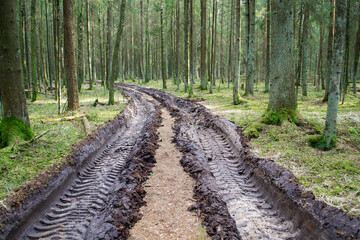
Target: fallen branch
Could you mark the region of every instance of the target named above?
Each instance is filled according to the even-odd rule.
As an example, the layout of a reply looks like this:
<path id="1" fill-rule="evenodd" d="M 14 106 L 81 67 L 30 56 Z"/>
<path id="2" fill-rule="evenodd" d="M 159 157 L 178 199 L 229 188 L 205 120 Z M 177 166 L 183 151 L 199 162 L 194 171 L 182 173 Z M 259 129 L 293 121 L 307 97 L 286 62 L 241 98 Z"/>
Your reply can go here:
<path id="1" fill-rule="evenodd" d="M 56 96 L 54 94 L 42 92 L 38 92 L 38 94 L 46 95 L 51 96 Z M 25 89 L 24 91 L 27 92 L 32 92 L 32 90 Z"/>
<path id="2" fill-rule="evenodd" d="M 39 139 L 45 135 L 49 132 L 51 131 L 49 130 L 45 132 L 37 136 L 36 136 L 31 140 L 30 141 L 30 142 L 34 142 Z"/>
<path id="3" fill-rule="evenodd" d="M 82 115 L 72 116 L 61 118 L 55 119 L 43 120 L 42 123 L 45 124 L 49 122 L 55 122 L 70 121 L 75 119 L 85 117 L 86 115 L 84 114 L 80 114 Z"/>

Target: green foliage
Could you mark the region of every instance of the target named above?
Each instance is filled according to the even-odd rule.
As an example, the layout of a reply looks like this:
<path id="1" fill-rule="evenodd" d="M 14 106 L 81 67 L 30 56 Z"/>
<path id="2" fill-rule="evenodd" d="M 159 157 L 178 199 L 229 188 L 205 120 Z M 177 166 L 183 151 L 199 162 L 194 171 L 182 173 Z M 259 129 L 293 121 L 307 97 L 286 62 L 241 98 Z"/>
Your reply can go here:
<path id="1" fill-rule="evenodd" d="M 298 118 L 297 113 L 296 111 L 290 108 L 282 108 L 277 111 L 269 110 L 262 116 L 261 122 L 264 123 L 268 125 L 281 125 L 284 121 L 288 121 L 296 124 L 298 122 Z"/>
<path id="2" fill-rule="evenodd" d="M 31 140 L 33 137 L 33 133 L 29 125 L 24 124 L 20 119 L 13 117 L 10 118 L 6 118 L 1 120 L 0 125 L 0 148 L 3 148 L 10 145 L 13 141 L 20 140 Z"/>
<path id="3" fill-rule="evenodd" d="M 354 128 L 351 128 L 350 126 L 349 131 L 353 134 L 354 134 L 358 136 L 359 134 L 358 130 Z"/>

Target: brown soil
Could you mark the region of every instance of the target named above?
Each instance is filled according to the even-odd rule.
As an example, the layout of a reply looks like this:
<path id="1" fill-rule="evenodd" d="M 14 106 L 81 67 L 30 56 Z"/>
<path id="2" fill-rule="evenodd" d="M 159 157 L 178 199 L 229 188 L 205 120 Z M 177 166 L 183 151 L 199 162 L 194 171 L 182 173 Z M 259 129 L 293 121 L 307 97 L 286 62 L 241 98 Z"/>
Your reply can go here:
<path id="1" fill-rule="evenodd" d="M 171 141 L 174 134 L 172 130 L 174 122 L 167 110 L 162 108 L 163 125 L 159 128 L 160 146 L 156 151 L 155 158 L 157 162 L 153 169 L 153 173 L 145 185 L 146 195 L 145 200 L 148 204 L 139 210 L 144 217 L 130 230 L 131 240 L 141 239 L 209 239 L 201 226 L 201 221 L 197 216 L 195 212 L 189 212 L 187 209 L 196 202 L 192 198 L 194 186 L 194 182 L 184 171 L 180 164 L 180 160 L 182 155 Z"/>

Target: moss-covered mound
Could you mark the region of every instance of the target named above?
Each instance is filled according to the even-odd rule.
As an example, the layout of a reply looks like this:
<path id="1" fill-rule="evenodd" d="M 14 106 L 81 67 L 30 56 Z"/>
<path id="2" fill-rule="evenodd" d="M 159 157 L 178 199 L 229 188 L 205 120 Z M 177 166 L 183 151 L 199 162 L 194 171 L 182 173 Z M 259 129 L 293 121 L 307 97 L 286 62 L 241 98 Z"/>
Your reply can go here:
<path id="1" fill-rule="evenodd" d="M 8 118 L 1 120 L 0 125 L 0 148 L 3 148 L 10 145 L 13 141 L 20 140 L 31 140 L 33 137 L 33 133 L 30 127 L 17 118 L 13 117 L 12 118 Z"/>

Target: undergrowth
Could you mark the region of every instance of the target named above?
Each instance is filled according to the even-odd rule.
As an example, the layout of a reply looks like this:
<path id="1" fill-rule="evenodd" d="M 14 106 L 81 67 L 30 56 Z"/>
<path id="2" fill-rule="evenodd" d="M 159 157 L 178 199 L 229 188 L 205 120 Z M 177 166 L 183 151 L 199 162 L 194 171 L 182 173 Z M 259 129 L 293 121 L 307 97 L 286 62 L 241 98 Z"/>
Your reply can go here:
<path id="1" fill-rule="evenodd" d="M 23 184 L 33 179 L 39 174 L 49 169 L 54 170 L 59 169 L 69 162 L 64 158 L 70 154 L 73 145 L 86 137 L 82 118 L 70 121 L 54 122 L 49 122 L 43 125 L 42 121 L 76 115 L 86 114 L 92 130 L 94 130 L 105 122 L 114 118 L 125 106 L 124 98 L 119 92 L 115 92 L 115 97 L 116 105 L 109 106 L 105 104 L 108 100 L 108 91 L 99 86 L 94 86 L 94 90 L 88 90 L 88 87 L 84 86 L 80 94 L 80 102 L 81 108 L 75 112 L 65 112 L 60 117 L 57 113 L 57 105 L 52 96 L 48 96 L 40 95 L 40 100 L 33 102 L 28 101 L 28 108 L 32 129 L 35 137 L 45 134 L 33 142 L 26 142 L 19 140 L 14 144 L 0 150 L 0 203 L 4 201 L 9 194 Z M 65 106 L 66 102 L 66 93 L 62 96 L 63 100 L 62 105 Z M 101 103 L 94 107 L 94 103 L 96 99 Z"/>
<path id="2" fill-rule="evenodd" d="M 298 178 L 299 182 L 309 190 L 313 191 L 317 198 L 326 202 L 331 205 L 339 207 L 354 215 L 360 215 L 360 160 L 359 156 L 360 150 L 360 93 L 356 97 L 351 93 L 347 94 L 344 105 L 339 105 L 337 135 L 337 143 L 335 148 L 325 152 L 310 146 L 311 139 L 322 137 L 325 122 L 327 105 L 321 102 L 324 92 L 317 92 L 314 86 L 308 86 L 309 90 L 307 98 L 299 95 L 297 114 L 293 116 L 296 121 L 282 121 L 282 125 L 267 125 L 262 122 L 262 118 L 268 106 L 269 93 L 264 93 L 264 82 L 255 85 L 255 96 L 243 96 L 244 101 L 236 106 L 232 104 L 232 84 L 229 89 L 227 84 L 217 84 L 214 88 L 213 94 L 209 94 L 207 90 L 199 90 L 199 79 L 194 85 L 193 99 L 197 99 L 214 113 L 227 118 L 243 127 L 244 134 L 248 136 L 253 150 L 258 156 L 275 160 L 280 165 L 288 169 Z M 180 91 L 169 79 L 167 92 L 171 93 L 177 96 L 186 98 L 188 94 L 183 92 L 183 84 L 180 85 Z M 162 81 L 151 81 L 142 86 L 162 89 Z"/>

